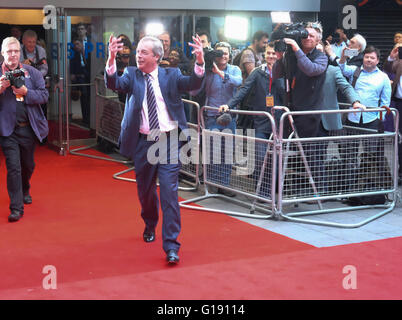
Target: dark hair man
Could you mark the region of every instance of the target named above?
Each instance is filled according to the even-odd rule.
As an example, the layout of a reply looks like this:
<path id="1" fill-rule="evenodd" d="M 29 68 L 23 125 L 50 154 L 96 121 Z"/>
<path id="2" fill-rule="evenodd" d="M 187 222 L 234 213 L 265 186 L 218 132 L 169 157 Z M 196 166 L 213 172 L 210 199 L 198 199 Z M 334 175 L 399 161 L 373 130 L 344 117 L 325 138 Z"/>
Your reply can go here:
<path id="1" fill-rule="evenodd" d="M 161 60 L 161 66 L 168 67 L 170 66 L 169 57 L 170 51 L 172 47 L 171 46 L 171 37 L 170 32 L 166 31 L 164 32 L 158 36 L 159 40 L 162 42 L 163 46 L 163 50 L 164 54 Z M 179 69 L 184 73 L 188 73 L 190 67 L 190 63 L 186 56 L 182 53 L 181 58 L 181 59 L 178 65 Z"/>
<path id="2" fill-rule="evenodd" d="M 252 43 L 247 49 L 242 51 L 239 66 L 242 72 L 243 82 L 248 76 L 254 68 L 260 66 L 264 61 L 263 54 L 268 43 L 269 36 L 266 32 L 258 31 L 253 34 Z"/>

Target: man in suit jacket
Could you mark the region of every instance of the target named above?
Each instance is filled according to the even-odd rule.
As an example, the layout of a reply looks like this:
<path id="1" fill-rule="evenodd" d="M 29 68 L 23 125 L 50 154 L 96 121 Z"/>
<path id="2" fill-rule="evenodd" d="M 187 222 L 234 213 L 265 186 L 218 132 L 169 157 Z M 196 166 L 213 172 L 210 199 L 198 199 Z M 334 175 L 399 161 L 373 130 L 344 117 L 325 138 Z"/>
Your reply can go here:
<path id="1" fill-rule="evenodd" d="M 399 112 L 399 130 L 401 133 L 402 127 L 402 83 L 401 79 L 402 71 L 402 61 L 399 57 L 398 50 L 399 47 L 402 47 L 402 42 L 398 42 L 395 46 L 388 57 L 384 64 L 384 69 L 387 73 L 393 77 L 392 84 L 391 107 L 396 108 Z M 399 184 L 401 184 L 402 176 L 402 152 L 400 151 L 398 155 L 399 159 Z"/>
<path id="2" fill-rule="evenodd" d="M 19 41 L 13 37 L 9 37 L 3 40 L 1 52 L 4 57 L 4 61 L 0 70 L 0 144 L 6 159 L 7 175 L 7 187 L 10 199 L 10 207 L 11 213 L 7 219 L 11 222 L 17 221 L 24 215 L 24 204 L 29 204 L 33 202 L 29 192 L 30 188 L 30 179 L 33 173 L 35 165 L 34 160 L 34 153 L 36 142 L 36 137 L 40 142 L 48 135 L 48 124 L 40 105 L 47 103 L 48 98 L 48 94 L 42 74 L 33 67 L 24 64 L 20 65 L 20 58 L 21 50 Z M 25 83 L 21 84 L 13 83 L 5 76 L 6 72 L 14 71 L 21 69 L 24 73 Z"/>
<path id="3" fill-rule="evenodd" d="M 145 242 L 151 242 L 155 240 L 155 230 L 158 220 L 159 203 L 156 190 L 156 179 L 159 178 L 161 204 L 163 216 L 162 234 L 163 246 L 168 263 L 175 264 L 179 262 L 178 252 L 181 244 L 176 240 L 181 230 L 180 213 L 178 199 L 178 176 L 180 168 L 180 162 L 178 158 L 178 145 L 177 136 L 174 132 L 186 130 L 187 126 L 181 94 L 188 91 L 197 89 L 201 86 L 204 73 L 204 59 L 201 41 L 198 36 L 193 37 L 194 43 L 189 43 L 196 57 L 196 62 L 192 76 L 183 76 L 178 68 L 162 68 L 158 66 L 163 56 L 163 46 L 159 39 L 152 37 L 143 37 L 138 44 L 136 58 L 138 67 L 127 67 L 121 77 L 117 76 L 115 58 L 122 45 L 112 34 L 109 40 L 109 56 L 106 67 L 105 78 L 107 87 L 127 94 L 126 104 L 119 141 L 121 154 L 133 159 L 135 168 L 139 199 L 142 207 L 141 215 L 145 223 L 143 238 Z M 148 156 L 156 149 L 160 159 L 165 158 L 163 161 L 152 159 Z"/>
<path id="4" fill-rule="evenodd" d="M 286 38 L 282 39 L 293 51 L 292 55 L 285 53 L 285 58 L 277 61 L 273 68 L 273 80 L 287 75 L 291 89 L 290 100 L 286 103 L 291 111 L 305 111 L 316 110 L 322 100 L 323 93 L 322 88 L 328 63 L 328 59 L 325 54 L 318 50 L 316 46 L 322 38 L 322 28 L 319 22 L 307 23 L 306 29 L 309 34 L 307 38 L 301 40 L 301 47 L 294 39 Z M 320 122 L 320 115 L 310 114 L 302 115 L 293 116 L 295 127 L 300 138 L 311 137 L 316 137 Z M 285 69 L 284 59 L 290 65 Z"/>
<path id="5" fill-rule="evenodd" d="M 337 91 L 340 91 L 347 99 L 349 103 L 351 103 L 353 108 L 363 108 L 365 107 L 358 102 L 359 97 L 352 86 L 344 77 L 339 67 L 329 65 L 325 75 L 325 79 L 323 87 L 323 98 L 320 110 L 339 110 L 339 107 L 337 97 Z M 328 136 L 328 131 L 337 130 L 342 129 L 342 120 L 340 114 L 321 114 L 321 123 L 319 132 L 319 136 Z"/>

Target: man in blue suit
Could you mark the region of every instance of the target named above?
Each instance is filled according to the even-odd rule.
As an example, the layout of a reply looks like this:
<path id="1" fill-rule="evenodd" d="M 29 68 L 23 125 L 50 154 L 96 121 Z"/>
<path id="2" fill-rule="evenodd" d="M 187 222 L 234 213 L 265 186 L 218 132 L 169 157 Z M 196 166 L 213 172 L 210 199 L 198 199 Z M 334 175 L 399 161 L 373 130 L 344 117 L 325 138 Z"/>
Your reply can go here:
<path id="1" fill-rule="evenodd" d="M 194 43 L 189 43 L 196 57 L 196 62 L 192 76 L 183 76 L 178 68 L 162 68 L 158 66 L 163 56 L 163 46 L 159 39 L 152 37 L 143 37 L 138 44 L 136 55 L 137 67 L 127 67 L 121 77 L 117 76 L 115 59 L 117 53 L 123 46 L 112 34 L 109 41 L 109 57 L 106 65 L 105 80 L 108 88 L 127 94 L 126 104 L 119 141 L 121 154 L 134 160 L 139 199 L 142 207 L 141 215 L 145 223 L 143 238 L 144 242 L 151 242 L 155 240 L 155 230 L 158 220 L 159 202 L 156 189 L 156 181 L 159 177 L 161 205 L 163 216 L 162 234 L 163 246 L 168 263 L 176 265 L 179 261 L 178 253 L 180 244 L 177 239 L 181 229 L 181 223 L 178 199 L 178 178 L 180 167 L 178 134 L 188 128 L 181 95 L 186 92 L 197 89 L 201 86 L 204 73 L 204 58 L 201 40 L 198 36 L 193 37 Z M 151 159 L 149 155 L 156 149 L 157 158 L 165 161 Z"/>
<path id="2" fill-rule="evenodd" d="M 6 159 L 7 175 L 7 187 L 10 199 L 10 207 L 11 213 L 8 218 L 9 222 L 16 222 L 24 215 L 24 204 L 32 203 L 30 192 L 30 179 L 33 173 L 35 165 L 34 160 L 34 152 L 37 138 L 42 141 L 48 134 L 48 124 L 40 105 L 48 102 L 48 94 L 42 74 L 33 67 L 20 63 L 21 50 L 19 41 L 13 37 L 9 37 L 3 40 L 1 50 L 4 60 L 0 70 L 0 144 Z M 20 76 L 10 78 L 5 75 L 21 70 Z"/>

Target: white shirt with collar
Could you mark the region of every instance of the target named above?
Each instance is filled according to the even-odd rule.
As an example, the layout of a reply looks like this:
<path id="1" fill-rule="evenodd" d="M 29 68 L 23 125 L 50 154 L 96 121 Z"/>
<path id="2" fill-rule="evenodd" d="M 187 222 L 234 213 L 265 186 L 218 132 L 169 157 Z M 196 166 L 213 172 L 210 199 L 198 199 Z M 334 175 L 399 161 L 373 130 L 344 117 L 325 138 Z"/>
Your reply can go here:
<path id="1" fill-rule="evenodd" d="M 178 128 L 178 123 L 172 120 L 168 112 L 167 107 L 163 98 L 160 87 L 158 77 L 158 68 L 157 68 L 149 74 L 150 78 L 153 88 L 156 100 L 157 106 L 157 111 L 160 129 L 161 132 L 168 132 Z M 148 117 L 147 91 L 147 84 L 144 76 L 145 88 L 144 99 L 142 103 L 143 107 L 141 111 L 141 117 L 140 132 L 143 134 L 148 134 L 150 133 Z M 142 74 L 145 75 L 145 73 Z"/>
<path id="2" fill-rule="evenodd" d="M 160 129 L 161 132 L 168 132 L 178 128 L 178 124 L 176 121 L 172 120 L 168 112 L 167 107 L 163 98 L 160 87 L 158 77 L 158 66 L 155 70 L 150 73 L 150 78 L 152 83 L 157 104 L 157 111 Z M 145 89 L 144 98 L 142 104 L 141 116 L 140 133 L 144 134 L 148 134 L 150 133 L 148 117 L 147 92 L 147 84 L 144 76 L 144 83 Z M 205 64 L 202 66 L 195 64 L 194 69 L 195 74 L 199 77 L 202 77 L 205 71 Z M 115 73 L 117 69 L 115 60 L 112 65 L 106 67 L 106 71 L 109 76 Z"/>

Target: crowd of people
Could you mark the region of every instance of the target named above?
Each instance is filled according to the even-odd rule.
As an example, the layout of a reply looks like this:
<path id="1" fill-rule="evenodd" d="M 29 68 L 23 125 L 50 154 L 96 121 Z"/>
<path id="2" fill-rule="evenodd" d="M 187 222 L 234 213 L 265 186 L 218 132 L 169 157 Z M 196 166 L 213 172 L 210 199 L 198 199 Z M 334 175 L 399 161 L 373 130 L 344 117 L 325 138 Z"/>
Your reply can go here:
<path id="1" fill-rule="evenodd" d="M 292 111 L 307 111 L 305 115 L 294 116 L 294 130 L 297 137 L 304 138 L 328 136 L 331 131 L 341 129 L 344 124 L 354 127 L 367 128 L 376 128 L 382 120 L 379 112 L 351 112 L 344 121 L 339 114 L 309 114 L 308 111 L 339 110 L 339 102 L 348 103 L 352 109 L 365 110 L 391 105 L 391 99 L 396 107 L 400 108 L 401 89 L 399 65 L 402 42 L 397 39 L 385 65 L 387 74 L 379 69 L 380 51 L 367 43 L 363 36 L 357 33 L 349 40 L 341 28 L 337 29 L 332 38 L 323 39 L 323 27 L 317 22 L 305 23 L 305 35 L 299 39 L 284 36 L 281 40 L 287 49 L 277 50 L 276 41 L 271 41 L 267 33 L 258 30 L 254 35 L 251 44 L 234 56 L 231 44 L 222 40 L 213 45 L 207 32 L 200 32 L 194 39 L 195 60 L 191 61 L 178 48 L 171 48 L 170 35 L 165 32 L 157 38 L 147 36 L 141 40 L 136 51 L 137 68 L 125 70 L 120 78 L 116 77 L 114 57 L 124 48 L 121 40 L 112 36 L 109 45 L 109 58 L 106 70 L 106 82 L 108 87 L 127 94 L 125 111 L 120 139 L 121 150 L 134 159 L 138 186 L 138 193 L 142 206 L 142 214 L 145 224 L 143 238 L 145 242 L 155 241 L 155 226 L 158 221 L 156 187 L 156 176 L 163 180 L 160 193 L 163 217 L 163 246 L 169 263 L 179 262 L 177 236 L 180 230 L 180 216 L 177 203 L 178 166 L 170 167 L 169 174 L 165 176 L 167 168 L 164 163 L 145 164 L 144 154 L 164 136 L 170 144 L 171 133 L 174 128 L 183 129 L 185 112 L 184 103 L 174 102 L 185 94 L 190 96 L 202 106 L 207 105 L 203 115 L 206 130 L 234 133 L 237 128 L 254 128 L 256 138 L 269 139 L 272 133 L 271 122 L 258 116 L 252 117 L 250 123 L 243 123 L 234 117 L 222 124 L 221 115 L 232 109 L 242 109 L 254 111 L 272 111 L 272 106 L 285 105 Z M 232 165 L 225 161 L 225 148 L 232 149 L 226 140 L 222 139 L 218 145 L 221 157 L 217 163 L 209 162 L 206 180 L 224 188 L 208 186 L 208 190 L 231 197 L 236 195 L 230 188 Z M 314 146 L 303 144 L 304 152 L 308 159 L 318 164 L 316 168 L 322 169 L 327 145 Z M 267 183 L 263 189 L 260 184 L 256 190 L 259 197 L 270 198 L 270 168 L 261 174 L 262 169 L 257 163 L 252 177 L 255 183 L 262 177 Z M 255 155 L 257 162 L 261 164 L 266 153 L 267 144 L 256 144 Z M 320 192 L 325 190 L 326 175 L 315 176 L 317 169 L 313 169 L 312 173 Z M 169 159 L 177 156 L 168 145 Z M 272 113 L 277 121 L 280 115 L 276 111 Z M 132 99 L 133 92 L 138 94 L 139 99 Z M 369 150 L 374 144 L 362 146 Z M 166 79 L 170 82 L 166 93 Z M 214 158 L 211 150 L 209 158 Z"/>
<path id="2" fill-rule="evenodd" d="M 105 73 L 106 87 L 118 92 L 120 101 L 126 104 L 120 138 L 120 152 L 134 160 L 140 201 L 145 225 L 143 236 L 145 242 L 155 241 L 155 228 L 158 221 L 158 196 L 156 192 L 156 177 L 159 177 L 161 203 L 163 215 L 163 246 L 169 263 L 177 264 L 180 244 L 177 240 L 181 228 L 177 193 L 180 164 L 175 163 L 178 147 L 167 149 L 168 164 L 147 162 L 148 150 L 162 138 L 172 143 L 172 130 L 185 131 L 189 116 L 181 99 L 185 97 L 214 108 L 205 110 L 205 129 L 235 133 L 236 128 L 254 128 L 256 138 L 269 140 L 273 129 L 267 118 L 255 116 L 244 119 L 233 117 L 225 125 L 218 121 L 221 114 L 234 109 L 270 112 L 275 105 L 288 106 L 291 111 L 338 110 L 340 102 L 348 103 L 352 109 L 364 110 L 386 106 L 402 109 L 402 85 L 400 78 L 402 71 L 402 32 L 395 33 L 394 47 L 387 57 L 382 70 L 379 69 L 380 53 L 378 49 L 367 43 L 363 35 L 357 33 L 348 39 L 343 29 L 337 28 L 332 36 L 324 39 L 322 25 L 317 22 L 305 23 L 305 36 L 300 39 L 285 36 L 280 40 L 285 44 L 286 50 L 279 50 L 267 32 L 255 31 L 251 44 L 235 54 L 231 44 L 225 40 L 212 44 L 208 32 L 200 31 L 189 45 L 193 48 L 193 58 L 186 56 L 181 49 L 172 47 L 170 34 L 166 31 L 157 37 L 143 36 L 135 47 L 126 35 L 110 36 L 108 49 L 109 53 Z M 28 29 L 21 37 L 22 45 L 17 38 L 10 37 L 3 41 L 1 52 L 4 58 L 0 81 L 0 143 L 6 156 L 7 182 L 10 198 L 10 222 L 17 221 L 22 217 L 24 205 L 32 202 L 29 182 L 34 166 L 33 155 L 35 137 L 42 141 L 46 136 L 45 114 L 38 106 L 46 104 L 48 95 L 43 79 L 47 72 L 46 52 L 37 43 L 37 35 Z M 300 138 L 324 137 L 345 125 L 376 130 L 382 120 L 379 112 L 350 113 L 345 120 L 338 114 L 307 114 L 294 117 L 295 132 Z M 75 54 L 70 63 L 71 82 L 78 85 L 84 123 L 90 125 L 89 94 L 81 84 L 90 82 L 90 56 L 85 51 L 88 38 L 85 25 L 79 24 L 73 41 Z M 233 165 L 226 162 L 224 148 L 229 147 L 224 140 L 220 145 L 222 158 L 219 164 L 210 163 L 207 180 L 229 187 Z M 16 88 L 5 76 L 5 72 L 15 70 L 22 62 L 30 76 L 22 88 Z M 315 161 L 322 166 L 326 145 L 322 144 L 318 149 L 305 145 L 304 151 L 310 161 Z M 257 144 L 254 156 L 258 163 L 263 163 L 267 144 Z M 210 188 L 212 192 L 232 197 L 236 195 L 230 188 Z M 270 183 L 258 190 L 258 196 L 270 199 Z M 257 181 L 262 169 L 257 164 L 252 180 Z M 324 190 L 326 177 L 317 178 L 317 184 Z M 272 181 L 269 169 L 261 175 L 267 181 Z M 402 157 L 399 156 L 399 172 L 402 177 Z M 277 121 L 281 113 L 276 111 L 272 115 Z M 215 55 L 211 61 L 207 61 L 212 51 Z M 374 145 L 366 145 L 367 153 Z M 17 95 L 23 95 L 22 100 L 15 99 Z M 9 111 L 12 105 L 18 113 Z"/>

